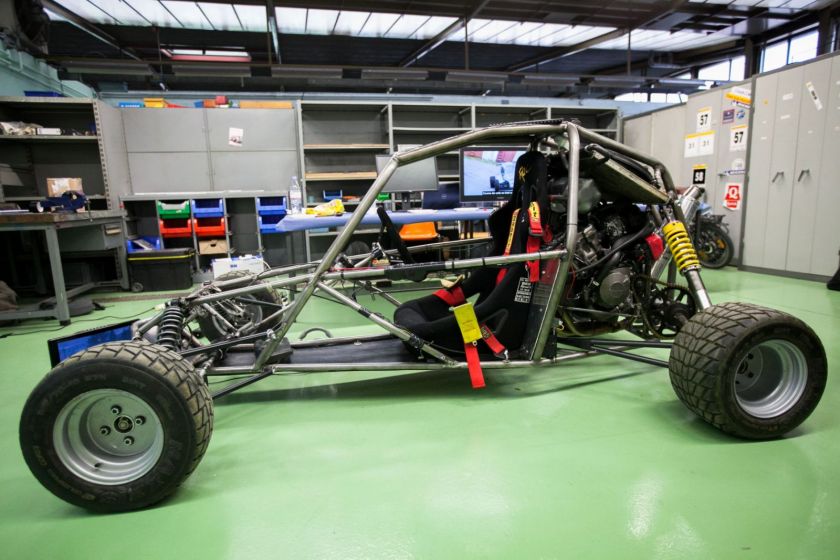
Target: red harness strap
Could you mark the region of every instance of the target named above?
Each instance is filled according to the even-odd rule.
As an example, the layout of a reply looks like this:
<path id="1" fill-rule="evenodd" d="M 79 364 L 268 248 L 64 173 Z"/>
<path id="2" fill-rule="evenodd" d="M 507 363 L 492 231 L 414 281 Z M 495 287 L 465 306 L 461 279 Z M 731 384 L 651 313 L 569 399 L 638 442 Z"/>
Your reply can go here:
<path id="1" fill-rule="evenodd" d="M 472 387 L 476 389 L 485 387 L 485 383 L 480 363 L 480 359 L 477 348 L 477 342 L 465 343 L 465 354 Z M 483 342 L 488 346 L 495 356 L 501 359 L 508 359 L 507 348 L 498 340 L 490 329 L 486 324 L 480 323 L 480 328 Z M 466 298 L 461 287 L 456 285 L 449 289 L 441 289 L 435 292 L 434 295 L 444 301 L 448 306 L 453 307 L 460 305 L 466 302 Z"/>

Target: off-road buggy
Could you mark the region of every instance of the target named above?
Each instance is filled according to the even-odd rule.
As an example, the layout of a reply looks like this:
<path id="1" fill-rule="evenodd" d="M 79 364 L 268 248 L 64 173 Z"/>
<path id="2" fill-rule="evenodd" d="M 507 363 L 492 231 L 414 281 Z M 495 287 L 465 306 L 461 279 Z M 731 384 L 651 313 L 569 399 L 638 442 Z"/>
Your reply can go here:
<path id="1" fill-rule="evenodd" d="M 826 352 L 814 332 L 800 320 L 780 312 L 744 303 L 713 304 L 700 277 L 700 265 L 687 229 L 702 192 L 695 186 L 678 196 L 669 173 L 657 160 L 563 119 L 491 126 L 393 155 L 321 260 L 208 283 L 185 297 L 168 301 L 161 312 L 132 326 L 127 340 L 88 347 L 58 364 L 33 391 L 22 412 L 20 439 L 25 460 L 42 485 L 64 500 L 95 511 L 131 510 L 155 503 L 172 493 L 198 465 L 210 441 L 214 400 L 267 377 L 290 372 L 404 370 L 464 370 L 464 382 L 482 388 L 485 370 L 545 366 L 604 353 L 667 368 L 677 397 L 705 421 L 734 436 L 750 439 L 777 438 L 801 424 L 817 406 L 827 378 Z M 511 199 L 489 217 L 490 247 L 480 250 L 481 240 L 462 239 L 411 247 L 402 244 L 387 213 L 380 210 L 381 240 L 368 255 L 347 255 L 345 249 L 364 215 L 373 210 L 378 195 L 397 167 L 463 147 L 519 142 L 530 147 L 516 163 Z M 290 341 L 286 335 L 308 301 L 316 294 L 348 307 L 382 329 L 382 335 Z M 373 283 L 380 280 L 416 282 L 449 275 L 445 287 L 418 299 L 401 302 Z M 369 311 L 353 297 L 360 289 L 381 295 L 396 307 L 391 317 Z M 414 262 L 418 252 L 438 254 L 466 247 L 471 251 L 466 258 Z M 212 396 L 206 380 L 218 376 L 237 376 Z M 668 362 L 635 351 L 648 348 L 669 349 Z M 200 341 L 191 326 L 199 322 L 210 342 Z"/>

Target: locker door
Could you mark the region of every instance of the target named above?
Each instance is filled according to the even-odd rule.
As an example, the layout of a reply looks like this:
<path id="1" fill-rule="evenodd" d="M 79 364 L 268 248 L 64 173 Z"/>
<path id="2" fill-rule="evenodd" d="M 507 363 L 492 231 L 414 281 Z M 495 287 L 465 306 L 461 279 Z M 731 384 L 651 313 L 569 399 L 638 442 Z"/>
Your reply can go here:
<path id="1" fill-rule="evenodd" d="M 671 174 L 675 181 L 679 180 L 678 175 L 683 158 L 684 145 L 680 142 L 675 142 L 674 138 L 682 139 L 684 136 L 685 106 L 677 106 L 669 109 L 662 110 L 652 114 L 651 137 L 651 146 L 650 153 L 662 162 Z"/>
<path id="2" fill-rule="evenodd" d="M 717 130 L 720 118 L 720 106 L 721 92 L 716 90 L 690 96 L 685 104 L 684 135 L 695 135 L 698 145 L 710 145 L 710 151 L 704 153 L 701 146 L 699 153 L 694 155 L 684 153 L 683 163 L 680 170 L 673 170 L 676 174 L 673 179 L 677 185 L 687 186 L 692 184 L 693 167 L 697 165 L 707 165 L 705 189 L 714 188 L 714 183 L 711 179 L 716 172 L 716 155 L 719 151 L 718 141 L 720 136 Z M 707 115 L 708 119 L 701 123 L 701 113 Z M 711 193 L 707 193 L 707 200 L 711 200 Z"/>
<path id="3" fill-rule="evenodd" d="M 810 269 L 809 273 L 827 276 L 833 275 L 837 268 L 840 245 L 840 148 L 840 74 L 840 56 L 835 56 L 830 59 L 832 64 L 829 94 L 822 102 L 824 106 L 825 127 L 822 145 L 822 156 L 818 178 L 819 191 L 815 217 Z"/>
<path id="4" fill-rule="evenodd" d="M 764 267 L 776 270 L 784 270 L 787 264 L 787 253 L 793 185 L 795 181 L 794 171 L 799 113 L 802 85 L 802 66 L 790 70 L 779 72 L 776 96 L 773 101 L 776 105 L 772 157 L 770 165 L 771 172 L 765 230 Z"/>
<path id="5" fill-rule="evenodd" d="M 771 177 L 773 144 L 775 121 L 775 103 L 777 91 L 778 73 L 757 78 L 752 100 L 753 110 L 752 130 L 749 136 L 750 147 L 748 187 L 744 215 L 742 264 L 761 268 L 765 267 L 764 259 L 765 247 L 765 233 Z"/>
<path id="6" fill-rule="evenodd" d="M 629 119 L 623 121 L 623 142 L 627 145 L 649 155 L 651 152 L 651 129 L 652 115 L 646 115 L 641 117 Z"/>
<path id="7" fill-rule="evenodd" d="M 830 59 L 815 62 L 802 67 L 802 80 L 798 88 L 801 95 L 795 166 L 793 179 L 793 193 L 791 204 L 786 270 L 801 273 L 809 273 L 811 269 L 812 245 L 820 184 L 822 151 L 832 62 Z"/>
<path id="8" fill-rule="evenodd" d="M 714 214 L 724 216 L 723 222 L 728 226 L 730 235 L 733 240 L 740 240 L 744 209 L 743 203 L 740 209 L 730 209 L 723 206 L 728 185 L 734 183 L 741 184 L 741 196 L 744 197 L 744 189 L 746 149 L 749 139 L 748 123 L 749 119 L 749 108 L 737 104 L 725 95 L 730 92 L 740 93 L 744 90 L 749 91 L 751 86 L 748 82 L 721 91 L 721 106 L 717 131 L 717 155 L 714 173 L 706 178 L 709 183 L 707 200 L 711 204 Z M 740 261 L 740 247 L 736 241 L 734 259 L 736 263 Z M 730 112 L 727 122 L 723 122 L 724 111 Z M 740 174 L 734 171 L 740 169 Z M 733 139 L 733 132 L 737 134 Z"/>

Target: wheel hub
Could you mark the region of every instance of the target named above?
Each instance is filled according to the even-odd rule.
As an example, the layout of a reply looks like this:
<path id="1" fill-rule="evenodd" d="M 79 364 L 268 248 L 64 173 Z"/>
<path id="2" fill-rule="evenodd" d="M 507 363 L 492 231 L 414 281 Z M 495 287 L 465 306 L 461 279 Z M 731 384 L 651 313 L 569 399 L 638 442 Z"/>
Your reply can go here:
<path id="1" fill-rule="evenodd" d="M 117 485 L 133 481 L 143 476 L 153 468 L 162 454 L 164 438 L 162 426 L 158 416 L 146 401 L 128 392 L 114 389 L 100 389 L 78 395 L 64 406 L 57 416 L 53 429 L 53 440 L 56 453 L 65 467 L 75 475 L 91 483 L 107 485 Z"/>
<path id="2" fill-rule="evenodd" d="M 807 361 L 802 351 L 792 343 L 786 340 L 777 339 L 763 342 L 749 349 L 745 356 L 737 366 L 734 382 L 735 395 L 738 403 L 745 412 L 759 418 L 773 418 L 786 413 L 798 402 L 805 389 L 807 381 Z"/>

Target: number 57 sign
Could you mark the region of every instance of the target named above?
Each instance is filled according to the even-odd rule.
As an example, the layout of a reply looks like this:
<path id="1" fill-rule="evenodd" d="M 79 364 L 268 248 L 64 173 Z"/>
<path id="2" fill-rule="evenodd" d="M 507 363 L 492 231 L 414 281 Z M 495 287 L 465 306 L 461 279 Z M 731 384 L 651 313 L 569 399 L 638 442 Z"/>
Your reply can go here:
<path id="1" fill-rule="evenodd" d="M 732 126 L 730 130 L 730 151 L 746 151 L 748 126 L 746 125 L 738 125 L 736 126 Z"/>

